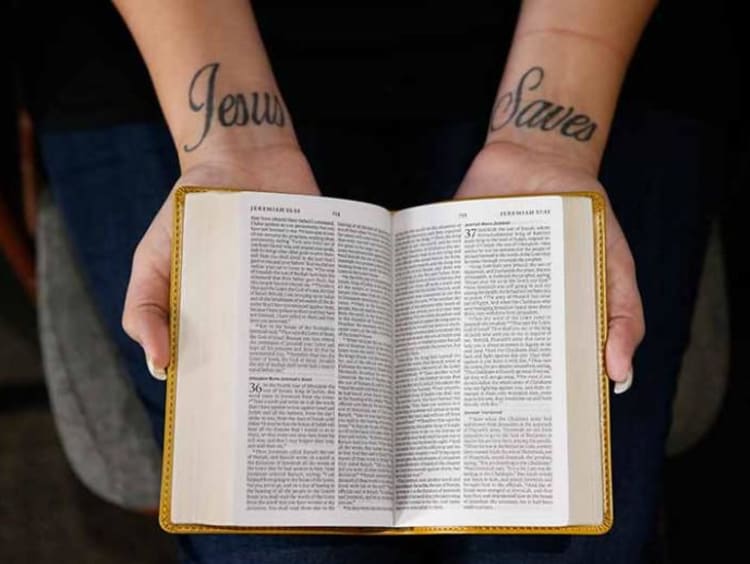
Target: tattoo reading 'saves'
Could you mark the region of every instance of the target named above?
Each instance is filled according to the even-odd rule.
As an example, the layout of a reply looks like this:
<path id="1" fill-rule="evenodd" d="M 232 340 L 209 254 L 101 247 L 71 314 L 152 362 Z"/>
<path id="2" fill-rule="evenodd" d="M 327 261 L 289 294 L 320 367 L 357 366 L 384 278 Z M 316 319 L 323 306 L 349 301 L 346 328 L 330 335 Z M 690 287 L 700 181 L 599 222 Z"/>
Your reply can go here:
<path id="1" fill-rule="evenodd" d="M 582 142 L 590 141 L 598 125 L 589 116 L 577 112 L 573 106 L 566 107 L 541 98 L 530 100 L 523 99 L 523 95 L 532 92 L 541 86 L 544 78 L 544 71 L 540 66 L 535 66 L 526 71 L 522 76 L 514 90 L 503 93 L 498 97 L 494 106 L 490 126 L 490 132 L 497 131 L 510 124 L 518 128 L 541 129 L 543 132 L 557 130 L 560 135 Z"/>
<path id="2" fill-rule="evenodd" d="M 189 86 L 188 97 L 190 109 L 194 112 L 203 114 L 203 127 L 199 139 L 191 146 L 185 144 L 183 148 L 188 152 L 192 151 L 199 147 L 208 134 L 213 123 L 217 122 L 221 127 L 244 126 L 250 124 L 261 126 L 265 124 L 280 127 L 284 127 L 286 120 L 284 108 L 279 96 L 273 93 L 253 91 L 248 93 L 247 98 L 243 93 L 226 94 L 218 101 L 216 91 L 216 81 L 220 63 L 214 62 L 201 67 L 194 75 Z"/>

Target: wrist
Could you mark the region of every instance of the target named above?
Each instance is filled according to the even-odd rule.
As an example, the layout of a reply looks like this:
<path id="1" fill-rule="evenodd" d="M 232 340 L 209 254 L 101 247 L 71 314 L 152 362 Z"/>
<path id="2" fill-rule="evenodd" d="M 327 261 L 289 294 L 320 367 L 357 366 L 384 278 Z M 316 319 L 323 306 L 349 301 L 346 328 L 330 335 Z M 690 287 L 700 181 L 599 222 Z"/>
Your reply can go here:
<path id="1" fill-rule="evenodd" d="M 189 82 L 184 102 L 171 110 L 167 116 L 181 163 L 183 168 L 195 162 L 210 159 L 224 152 L 239 153 L 259 148 L 275 146 L 297 146 L 296 138 L 288 111 L 270 73 L 265 79 L 243 75 L 217 62 L 211 62 L 197 69 Z"/>
<path id="2" fill-rule="evenodd" d="M 299 152 L 300 148 L 293 130 L 290 125 L 283 130 L 255 131 L 249 128 L 221 130 L 213 132 L 194 149 L 189 151 L 185 150 L 186 143 L 176 138 L 175 143 L 177 147 L 180 168 L 184 171 L 198 164 L 209 162 L 241 163 L 250 154 Z"/>
<path id="3" fill-rule="evenodd" d="M 485 142 L 485 148 L 499 145 L 513 147 L 520 151 L 544 154 L 579 169 L 584 170 L 593 176 L 597 176 L 602 156 L 602 152 L 597 146 L 580 144 L 564 138 L 558 140 L 553 136 L 538 132 L 530 131 L 524 131 L 512 128 L 502 131 L 492 131 L 491 126 Z"/>
<path id="4" fill-rule="evenodd" d="M 556 33 L 537 33 L 517 36 L 494 104 L 488 129 L 487 142 L 511 143 L 530 149 L 564 157 L 596 171 L 602 158 L 626 65 L 624 60 L 611 49 L 578 38 Z"/>
<path id="5" fill-rule="evenodd" d="M 233 135 L 217 135 L 198 149 L 188 153 L 181 151 L 180 158 L 180 166 L 182 173 L 197 167 L 210 166 L 219 166 L 244 169 L 252 166 L 256 167 L 263 165 L 266 161 L 275 163 L 291 157 L 296 158 L 302 153 L 294 135 L 276 138 L 267 137 L 260 139 L 251 139 Z"/>
<path id="6" fill-rule="evenodd" d="M 319 195 L 320 193 L 306 158 L 297 145 L 267 145 L 255 147 L 216 146 L 216 150 L 206 151 L 201 159 L 193 160 L 183 166 L 179 183 L 183 185 L 192 185 L 215 186 L 227 188 Z"/>

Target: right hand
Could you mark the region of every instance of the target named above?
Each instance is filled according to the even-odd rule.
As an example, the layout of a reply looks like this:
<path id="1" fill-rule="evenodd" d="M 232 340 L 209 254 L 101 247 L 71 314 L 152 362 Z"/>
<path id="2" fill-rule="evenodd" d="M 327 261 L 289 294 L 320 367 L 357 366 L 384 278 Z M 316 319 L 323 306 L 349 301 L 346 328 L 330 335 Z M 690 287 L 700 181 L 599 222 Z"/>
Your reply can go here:
<path id="1" fill-rule="evenodd" d="M 644 315 L 638 288 L 634 261 L 624 234 L 615 216 L 604 188 L 597 179 L 598 163 L 563 151 L 551 150 L 547 147 L 526 146 L 519 143 L 498 140 L 487 143 L 475 159 L 457 193 L 455 198 L 468 198 L 531 193 L 556 193 L 574 191 L 589 191 L 601 193 L 606 203 L 606 265 L 608 330 L 605 351 L 606 373 L 615 383 L 614 393 L 626 392 L 633 380 L 632 358 L 645 333 Z"/>
<path id="2" fill-rule="evenodd" d="M 124 331 L 143 348 L 150 371 L 156 378 L 163 379 L 169 360 L 169 285 L 173 216 L 174 188 L 152 222 L 135 250 L 122 319 Z M 239 151 L 216 151 L 212 157 L 204 150 L 201 160 L 183 167 L 183 173 L 174 186 L 203 186 L 315 195 L 320 193 L 307 160 L 296 145 L 272 145 Z"/>

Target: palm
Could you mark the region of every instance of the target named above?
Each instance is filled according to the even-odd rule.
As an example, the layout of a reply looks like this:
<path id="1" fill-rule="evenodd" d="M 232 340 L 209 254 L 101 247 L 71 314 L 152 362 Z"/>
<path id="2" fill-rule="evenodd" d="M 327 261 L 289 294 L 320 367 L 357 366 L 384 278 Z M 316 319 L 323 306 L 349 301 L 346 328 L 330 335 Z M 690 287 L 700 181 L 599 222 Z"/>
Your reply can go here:
<path id="1" fill-rule="evenodd" d="M 541 193 L 576 191 L 597 191 L 606 197 L 605 190 L 595 177 L 595 173 L 586 167 L 573 165 L 570 160 L 559 155 L 531 150 L 508 143 L 490 143 L 476 157 L 455 197 L 466 198 L 508 194 Z M 627 242 L 608 202 L 607 204 L 606 236 L 607 244 L 607 262 L 608 338 L 606 352 L 607 371 L 613 380 L 623 381 L 630 367 L 633 353 L 642 338 L 644 329 L 642 308 L 636 280 L 634 263 Z"/>

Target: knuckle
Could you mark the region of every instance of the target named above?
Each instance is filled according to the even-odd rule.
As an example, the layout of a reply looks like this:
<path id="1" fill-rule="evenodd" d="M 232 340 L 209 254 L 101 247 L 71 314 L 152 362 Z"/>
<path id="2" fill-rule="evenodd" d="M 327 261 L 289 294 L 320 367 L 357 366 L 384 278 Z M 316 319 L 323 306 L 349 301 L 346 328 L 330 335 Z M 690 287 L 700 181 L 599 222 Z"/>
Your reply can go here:
<path id="1" fill-rule="evenodd" d="M 136 333 L 136 326 L 133 318 L 133 314 L 130 310 L 126 308 L 123 313 L 121 320 L 121 324 L 124 332 L 132 338 L 134 338 Z"/>
<path id="2" fill-rule="evenodd" d="M 641 343 L 645 337 L 646 333 L 646 328 L 644 320 L 642 313 L 636 323 L 636 339 L 637 343 Z"/>

